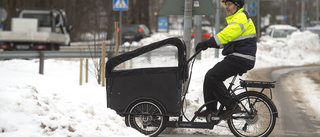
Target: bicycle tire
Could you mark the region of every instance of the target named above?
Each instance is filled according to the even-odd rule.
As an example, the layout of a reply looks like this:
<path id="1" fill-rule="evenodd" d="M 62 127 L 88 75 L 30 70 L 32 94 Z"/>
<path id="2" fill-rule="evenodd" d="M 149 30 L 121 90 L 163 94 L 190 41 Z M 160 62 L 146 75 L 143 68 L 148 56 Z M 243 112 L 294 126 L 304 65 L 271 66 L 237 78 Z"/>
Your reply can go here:
<path id="1" fill-rule="evenodd" d="M 248 111 L 252 110 L 253 114 L 249 114 L 248 112 L 244 111 L 245 110 L 243 106 L 239 103 L 241 107 L 242 112 L 241 113 L 233 114 L 233 116 L 227 121 L 229 128 L 234 135 L 238 137 L 248 137 L 246 136 L 255 137 L 266 137 L 272 132 L 274 128 L 276 123 L 277 111 L 270 98 L 265 95 L 255 91 L 247 91 L 237 95 L 237 97 L 242 103 Z M 252 109 L 250 109 L 250 107 L 248 107 L 254 105 Z"/>
<path id="2" fill-rule="evenodd" d="M 130 115 L 130 114 L 125 117 L 125 121 L 126 125 L 133 128 L 137 130 L 141 133 L 148 136 L 152 137 L 156 137 L 157 136 L 166 128 L 165 125 L 167 118 L 166 116 L 162 116 L 160 115 L 164 115 L 165 111 L 164 110 L 161 106 L 154 102 L 150 101 L 139 101 L 132 105 L 129 110 L 129 114 L 130 113 L 135 115 Z"/>

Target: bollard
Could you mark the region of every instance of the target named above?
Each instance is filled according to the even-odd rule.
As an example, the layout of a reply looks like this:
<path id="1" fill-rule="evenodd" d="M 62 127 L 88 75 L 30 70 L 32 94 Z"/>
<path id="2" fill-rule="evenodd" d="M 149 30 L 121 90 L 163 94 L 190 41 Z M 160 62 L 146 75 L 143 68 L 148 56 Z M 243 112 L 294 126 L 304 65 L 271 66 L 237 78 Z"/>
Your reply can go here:
<path id="1" fill-rule="evenodd" d="M 40 51 L 39 65 L 39 72 L 40 74 L 44 74 L 44 52 L 42 51 Z"/>

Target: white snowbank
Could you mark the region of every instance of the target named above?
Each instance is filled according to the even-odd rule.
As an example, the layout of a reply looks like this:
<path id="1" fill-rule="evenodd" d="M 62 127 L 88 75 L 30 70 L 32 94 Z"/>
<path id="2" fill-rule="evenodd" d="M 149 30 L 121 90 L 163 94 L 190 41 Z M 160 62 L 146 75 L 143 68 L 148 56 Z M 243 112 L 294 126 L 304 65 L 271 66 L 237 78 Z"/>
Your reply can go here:
<path id="1" fill-rule="evenodd" d="M 297 66 L 306 64 L 319 63 L 320 59 L 318 55 L 320 52 L 319 37 L 315 34 L 308 31 L 304 31 L 306 32 L 295 32 L 289 37 L 287 39 L 286 43 L 282 42 L 279 42 L 275 40 L 270 38 L 263 42 L 258 43 L 258 45 L 256 67 L 260 67 L 283 66 Z"/>

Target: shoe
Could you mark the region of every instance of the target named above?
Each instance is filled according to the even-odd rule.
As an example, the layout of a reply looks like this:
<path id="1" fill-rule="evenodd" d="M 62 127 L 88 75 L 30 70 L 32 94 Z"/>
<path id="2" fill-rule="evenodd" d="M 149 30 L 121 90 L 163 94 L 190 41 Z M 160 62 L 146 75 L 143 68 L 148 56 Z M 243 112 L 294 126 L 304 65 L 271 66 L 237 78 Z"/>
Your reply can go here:
<path id="1" fill-rule="evenodd" d="M 220 118 L 224 120 L 228 120 L 231 116 L 233 114 L 241 112 L 241 110 L 240 106 L 236 105 L 234 107 L 230 107 L 232 108 L 226 110 L 221 113 Z"/>
<path id="2" fill-rule="evenodd" d="M 207 117 L 209 114 L 216 113 L 216 111 L 206 110 L 202 111 L 197 115 L 200 117 Z"/>

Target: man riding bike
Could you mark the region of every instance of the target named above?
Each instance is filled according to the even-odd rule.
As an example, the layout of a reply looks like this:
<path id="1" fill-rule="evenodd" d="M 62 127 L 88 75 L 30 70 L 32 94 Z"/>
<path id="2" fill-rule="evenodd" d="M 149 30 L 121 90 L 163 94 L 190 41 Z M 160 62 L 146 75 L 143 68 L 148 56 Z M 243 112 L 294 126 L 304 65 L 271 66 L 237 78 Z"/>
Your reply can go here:
<path id="1" fill-rule="evenodd" d="M 255 27 L 247 12 L 243 8 L 244 4 L 244 0 L 222 0 L 222 3 L 224 6 L 228 16 L 226 20 L 229 25 L 220 32 L 209 39 L 205 41 L 198 43 L 196 47 L 196 51 L 202 50 L 206 50 L 208 47 L 213 48 L 223 48 L 222 53 L 226 57 L 207 72 L 204 81 L 203 90 L 205 103 L 214 100 L 218 100 L 213 103 L 208 104 L 205 110 L 200 113 L 200 116 L 207 116 L 208 114 L 217 112 L 217 101 L 219 101 L 222 105 L 226 106 L 226 110 L 222 112 L 221 117 L 225 119 L 229 118 L 233 113 L 237 113 L 241 110 L 240 108 L 227 91 L 227 89 L 223 82 L 228 78 L 237 74 L 245 73 L 248 70 L 253 69 L 255 62 L 255 58 L 257 47 L 256 42 L 257 44 L 256 32 Z"/>

